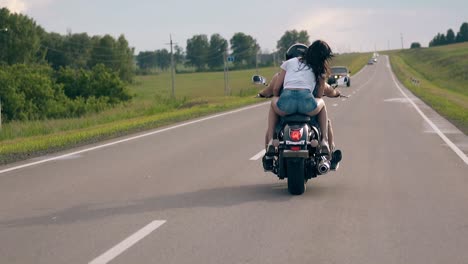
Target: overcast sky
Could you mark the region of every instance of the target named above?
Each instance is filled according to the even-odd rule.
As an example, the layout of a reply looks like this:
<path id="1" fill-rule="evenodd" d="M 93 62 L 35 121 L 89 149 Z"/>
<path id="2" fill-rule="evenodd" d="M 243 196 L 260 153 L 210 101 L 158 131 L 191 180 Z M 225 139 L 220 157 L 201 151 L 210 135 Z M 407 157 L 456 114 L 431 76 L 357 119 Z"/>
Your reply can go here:
<path id="1" fill-rule="evenodd" d="M 11 11 L 24 13 L 32 18 L 47 31 L 64 34 L 68 31 L 75 33 L 86 32 L 91 35 L 100 35 L 109 34 L 115 37 L 124 34 L 131 46 L 140 51 L 168 48 L 169 34 L 185 50 L 187 39 L 198 34 L 210 35 L 219 32 L 227 41 L 237 32 L 242 32 L 255 38 L 263 51 L 274 51 L 277 43 L 286 30 L 307 30 L 311 40 L 320 39 L 327 41 L 335 52 L 366 51 L 393 49 L 401 48 L 403 38 L 403 47 L 408 48 L 412 42 L 419 42 L 423 46 L 427 46 L 430 40 L 439 32 L 445 34 L 450 27 L 456 34 L 463 22 L 468 22 L 468 0 L 347 0 L 329 0 L 325 1 L 307 0 L 267 0 L 263 1 L 251 0 L 222 1 L 204 0 L 183 1 L 179 0 L 0 0 L 0 7 L 8 7 Z"/>

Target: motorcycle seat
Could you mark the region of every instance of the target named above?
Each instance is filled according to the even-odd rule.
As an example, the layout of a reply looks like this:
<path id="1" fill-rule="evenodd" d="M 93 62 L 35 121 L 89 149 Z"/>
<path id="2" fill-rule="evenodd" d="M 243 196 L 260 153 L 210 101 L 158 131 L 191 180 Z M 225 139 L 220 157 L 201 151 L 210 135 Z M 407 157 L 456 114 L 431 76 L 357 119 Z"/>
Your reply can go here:
<path id="1" fill-rule="evenodd" d="M 311 117 L 307 115 L 297 114 L 293 114 L 291 115 L 287 115 L 283 117 L 285 122 L 288 123 L 292 122 L 293 123 L 303 123 L 301 122 L 308 123 L 311 119 Z"/>

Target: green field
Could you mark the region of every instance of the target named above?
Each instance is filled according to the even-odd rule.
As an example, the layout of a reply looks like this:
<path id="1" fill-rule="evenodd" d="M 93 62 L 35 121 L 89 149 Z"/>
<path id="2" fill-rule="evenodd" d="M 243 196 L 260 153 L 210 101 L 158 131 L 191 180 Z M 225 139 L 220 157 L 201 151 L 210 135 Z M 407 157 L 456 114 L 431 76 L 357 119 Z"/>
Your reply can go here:
<path id="1" fill-rule="evenodd" d="M 458 44 L 428 48 L 413 49 L 389 53 L 393 70 L 401 82 L 414 93 L 439 113 L 450 121 L 462 131 L 468 135 L 468 42 Z M 419 85 L 412 84 L 411 79 L 415 79 L 419 80 Z"/>
<path id="2" fill-rule="evenodd" d="M 135 96 L 131 102 L 100 113 L 86 116 L 81 118 L 22 122 L 14 122 L 3 124 L 0 133 L 0 164 L 6 163 L 94 142 L 144 130 L 155 128 L 177 122 L 264 101 L 253 97 L 264 86 L 256 86 L 251 83 L 252 76 L 258 74 L 266 77 L 268 81 L 274 73 L 278 71 L 279 67 L 271 67 L 255 69 L 229 72 L 229 95 L 225 97 L 224 72 L 195 73 L 177 74 L 175 78 L 175 93 L 176 99 L 171 99 L 171 73 L 161 73 L 156 75 L 138 76 L 133 84 L 129 88 Z M 370 54 L 343 54 L 334 58 L 333 65 L 348 65 L 353 73 L 365 66 Z"/>
<path id="3" fill-rule="evenodd" d="M 332 66 L 347 66 L 350 71 L 351 71 L 351 75 L 352 75 L 358 72 L 365 66 L 372 55 L 372 53 L 351 53 L 347 54 L 339 55 L 333 58 L 332 62 Z"/>

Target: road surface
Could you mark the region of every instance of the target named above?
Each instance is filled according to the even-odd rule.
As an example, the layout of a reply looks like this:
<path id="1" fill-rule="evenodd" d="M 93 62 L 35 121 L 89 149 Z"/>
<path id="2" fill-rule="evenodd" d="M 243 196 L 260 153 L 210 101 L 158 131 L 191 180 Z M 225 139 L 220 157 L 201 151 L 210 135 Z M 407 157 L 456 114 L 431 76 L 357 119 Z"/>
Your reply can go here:
<path id="1" fill-rule="evenodd" d="M 338 171 L 309 181 L 304 196 L 288 195 L 286 182 L 278 180 L 273 174 L 263 172 L 258 153 L 262 150 L 268 105 L 264 103 L 239 110 L 76 149 L 54 155 L 0 167 L 0 263 L 240 263 L 422 263 L 468 263 L 468 142 L 466 137 L 413 96 L 393 77 L 386 57 L 381 56 L 377 64 L 367 66 L 352 78 L 352 87 L 341 90 L 351 98 L 327 99 L 327 106 L 334 125 L 337 146 L 343 150 L 344 158 Z"/>

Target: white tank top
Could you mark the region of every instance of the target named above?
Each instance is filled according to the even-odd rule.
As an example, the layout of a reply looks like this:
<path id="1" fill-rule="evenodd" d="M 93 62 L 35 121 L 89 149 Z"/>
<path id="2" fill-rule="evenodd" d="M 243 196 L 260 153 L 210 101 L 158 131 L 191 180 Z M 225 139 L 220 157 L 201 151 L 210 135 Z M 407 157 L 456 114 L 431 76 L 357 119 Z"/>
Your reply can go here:
<path id="1" fill-rule="evenodd" d="M 282 69 L 286 71 L 284 82 L 284 89 L 308 89 L 313 92 L 316 84 L 315 76 L 311 68 L 305 64 L 301 62 L 298 58 L 293 58 L 284 62 L 281 66 Z"/>

